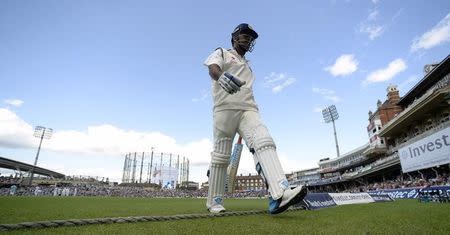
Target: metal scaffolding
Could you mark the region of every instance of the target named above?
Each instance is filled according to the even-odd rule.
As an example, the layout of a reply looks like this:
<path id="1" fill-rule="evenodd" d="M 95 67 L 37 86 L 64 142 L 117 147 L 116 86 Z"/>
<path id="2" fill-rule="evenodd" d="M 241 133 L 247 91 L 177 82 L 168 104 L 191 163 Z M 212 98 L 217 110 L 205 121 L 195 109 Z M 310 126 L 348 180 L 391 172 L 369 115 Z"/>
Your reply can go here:
<path id="1" fill-rule="evenodd" d="M 153 152 L 144 152 L 140 153 L 134 152 L 126 154 L 124 161 L 122 179 L 122 183 L 155 183 L 164 186 L 168 183 L 171 187 L 175 187 L 181 185 L 189 180 L 189 159 L 183 156 L 177 155 L 170 153 L 158 153 L 151 151 Z M 176 163 L 173 158 L 177 157 Z M 181 156 L 183 160 L 180 160 Z"/>

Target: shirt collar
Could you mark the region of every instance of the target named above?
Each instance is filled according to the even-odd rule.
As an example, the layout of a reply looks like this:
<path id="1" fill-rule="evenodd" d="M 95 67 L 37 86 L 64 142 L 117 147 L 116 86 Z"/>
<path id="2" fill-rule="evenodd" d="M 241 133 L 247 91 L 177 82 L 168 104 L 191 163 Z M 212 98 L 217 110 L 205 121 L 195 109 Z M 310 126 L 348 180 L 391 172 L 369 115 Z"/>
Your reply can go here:
<path id="1" fill-rule="evenodd" d="M 240 59 L 245 61 L 248 62 L 248 60 L 244 57 L 246 56 L 242 56 L 238 53 L 237 52 L 233 47 L 231 50 L 230 48 L 230 52 L 236 56 Z"/>

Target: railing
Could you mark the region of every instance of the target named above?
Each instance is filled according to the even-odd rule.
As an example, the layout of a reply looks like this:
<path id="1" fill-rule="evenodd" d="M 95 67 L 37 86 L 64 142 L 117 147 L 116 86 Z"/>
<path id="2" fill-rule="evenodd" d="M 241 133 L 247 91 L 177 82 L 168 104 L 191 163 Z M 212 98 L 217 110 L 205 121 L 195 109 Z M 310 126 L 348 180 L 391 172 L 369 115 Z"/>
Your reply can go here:
<path id="1" fill-rule="evenodd" d="M 350 161 L 348 161 L 344 163 L 339 164 L 336 166 L 324 168 L 318 170 L 319 173 L 328 173 L 338 171 L 343 168 L 350 166 L 355 165 L 368 159 L 366 156 L 360 155 L 362 156 L 357 157 L 357 158 Z"/>
<path id="2" fill-rule="evenodd" d="M 361 174 L 371 170 L 378 166 L 382 165 L 384 164 L 395 160 L 398 159 L 398 155 L 399 154 L 395 153 L 385 158 L 382 158 L 364 167 L 353 172 L 351 172 L 345 173 L 341 176 L 346 179 L 353 178 L 359 174 Z"/>
<path id="3" fill-rule="evenodd" d="M 392 152 L 392 153 L 403 147 L 408 145 L 418 140 L 425 138 L 425 137 L 435 133 L 450 126 L 450 120 L 447 120 L 447 121 L 440 123 L 431 129 L 423 132 L 415 136 L 408 139 L 404 142 L 393 147 L 388 150 L 388 152 Z"/>

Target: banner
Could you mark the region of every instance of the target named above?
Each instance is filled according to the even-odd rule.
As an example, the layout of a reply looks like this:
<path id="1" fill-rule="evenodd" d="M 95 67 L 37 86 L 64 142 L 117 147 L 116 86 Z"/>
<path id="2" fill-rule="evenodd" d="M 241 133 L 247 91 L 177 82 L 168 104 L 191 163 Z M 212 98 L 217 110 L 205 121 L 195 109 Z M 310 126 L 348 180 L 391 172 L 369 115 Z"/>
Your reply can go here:
<path id="1" fill-rule="evenodd" d="M 179 174 L 178 173 L 178 169 L 174 167 L 163 166 L 159 168 L 159 169 L 155 167 L 155 169 L 152 174 L 151 183 L 154 183 L 159 184 L 164 188 L 170 189 L 174 189 L 176 186 L 177 179 Z"/>
<path id="2" fill-rule="evenodd" d="M 374 202 L 374 199 L 367 193 L 329 193 L 329 194 L 336 204 L 339 205 L 355 204 L 362 203 L 369 203 Z"/>
<path id="3" fill-rule="evenodd" d="M 336 204 L 333 200 L 329 195 L 328 193 L 309 193 L 311 194 L 307 194 L 304 200 L 308 209 L 318 209 L 323 208 L 336 206 Z"/>
<path id="4" fill-rule="evenodd" d="M 418 198 L 419 191 L 425 191 L 440 190 L 444 192 L 447 192 L 447 194 L 450 194 L 450 186 L 434 186 L 430 187 L 425 187 L 427 188 L 421 187 L 412 188 L 392 189 L 386 189 L 368 192 L 371 196 L 388 195 L 392 198 L 395 199 L 413 199 Z"/>
<path id="5" fill-rule="evenodd" d="M 398 151 L 400 159 L 402 170 L 404 173 L 432 167 L 436 166 L 450 163 L 450 127 L 437 132 L 400 149 Z"/>
<path id="6" fill-rule="evenodd" d="M 431 192 L 437 192 L 445 194 L 450 195 L 450 186 L 433 186 L 431 187 L 427 187 L 419 189 L 422 192 L 426 192 L 430 193 Z"/>
<path id="7" fill-rule="evenodd" d="M 387 194 L 380 193 L 376 192 L 370 192 L 374 194 L 369 196 L 369 193 L 308 193 L 302 202 L 299 203 L 293 206 L 296 207 L 303 207 L 309 209 L 318 209 L 332 207 L 340 205 L 356 204 L 378 202 L 389 202 L 394 201 L 392 197 Z M 450 185 L 448 189 L 450 193 Z"/>
<path id="8" fill-rule="evenodd" d="M 382 195 L 389 195 L 391 198 L 396 199 L 406 199 L 417 198 L 419 188 L 407 188 L 403 189 L 384 189 L 376 191 L 372 191 L 368 192 L 369 194 L 373 196 Z"/>

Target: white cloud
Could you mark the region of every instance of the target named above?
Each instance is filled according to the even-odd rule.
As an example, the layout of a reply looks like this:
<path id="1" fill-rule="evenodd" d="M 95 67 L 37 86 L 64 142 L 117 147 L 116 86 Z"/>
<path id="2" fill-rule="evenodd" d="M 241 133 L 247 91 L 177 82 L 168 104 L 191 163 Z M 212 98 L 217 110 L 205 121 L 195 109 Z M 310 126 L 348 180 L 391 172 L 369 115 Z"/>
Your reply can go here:
<path id="1" fill-rule="evenodd" d="M 64 153 L 77 153 L 88 154 L 94 156 L 103 156 L 122 157 L 129 152 L 135 152 L 150 151 L 150 147 L 155 147 L 156 151 L 183 155 L 189 158 L 191 163 L 197 165 L 208 165 L 210 158 L 210 152 L 212 148 L 212 144 L 210 140 L 205 138 L 184 144 L 177 143 L 175 139 L 160 132 L 147 132 L 121 129 L 112 125 L 104 124 L 105 125 L 92 126 L 88 127 L 86 131 L 68 130 L 54 130 L 52 137 L 43 144 L 42 148 L 47 150 Z M 7 109 L 0 109 L 0 146 L 10 148 L 36 148 L 37 142 L 33 135 L 33 127 L 20 118 L 13 112 Z"/>
<path id="2" fill-rule="evenodd" d="M 341 100 L 336 94 L 335 96 L 335 91 L 327 89 L 321 88 L 315 88 L 315 87 L 311 90 L 315 93 L 322 95 L 323 98 L 327 100 L 329 100 L 335 103 L 341 102 L 339 101 Z"/>
<path id="3" fill-rule="evenodd" d="M 315 87 L 311 90 L 315 93 L 323 95 L 333 95 L 335 92 L 332 90 L 321 88 L 317 88 Z"/>
<path id="4" fill-rule="evenodd" d="M 450 12 L 445 18 L 441 20 L 438 24 L 428 31 L 421 36 L 414 39 L 411 48 L 412 53 L 421 49 L 429 49 L 444 43 L 450 41 Z"/>
<path id="5" fill-rule="evenodd" d="M 324 98 L 333 102 L 336 103 L 340 102 L 341 99 L 337 96 L 325 96 Z"/>
<path id="6" fill-rule="evenodd" d="M 354 58 L 354 55 L 350 54 L 344 54 L 337 58 L 336 60 L 334 64 L 335 65 L 329 66 L 324 68 L 324 70 L 329 72 L 334 76 L 346 76 L 351 74 L 357 70 L 359 62 Z"/>
<path id="7" fill-rule="evenodd" d="M 290 77 L 284 73 L 278 73 L 272 72 L 270 75 L 265 77 L 264 80 L 264 86 L 269 88 L 271 89 L 273 93 L 278 93 L 282 91 L 285 88 L 295 83 L 296 79 L 297 78 Z"/>
<path id="8" fill-rule="evenodd" d="M 17 107 L 20 107 L 24 102 L 24 101 L 17 99 L 8 99 L 4 100 L 4 102 L 5 104 Z"/>
<path id="9" fill-rule="evenodd" d="M 359 26 L 359 33 L 363 33 L 368 35 L 370 40 L 373 40 L 378 37 L 382 35 L 382 33 L 386 30 L 387 26 L 381 25 L 377 23 L 378 17 L 380 12 L 376 9 L 372 10 L 369 10 L 369 13 L 366 19 L 361 22 Z"/>
<path id="10" fill-rule="evenodd" d="M 379 12 L 378 10 L 372 10 L 374 11 L 370 11 L 368 16 L 367 19 L 369 21 L 373 21 L 377 19 Z"/>
<path id="11" fill-rule="evenodd" d="M 372 1 L 374 4 L 378 4 L 379 2 L 379 0 L 373 0 Z"/>
<path id="12" fill-rule="evenodd" d="M 7 109 L 0 108 L 0 146 L 5 146 L 9 147 L 14 148 L 34 147 L 33 127 L 21 119 L 13 112 Z"/>
<path id="13" fill-rule="evenodd" d="M 369 36 L 370 40 L 373 40 L 378 37 L 384 32 L 384 28 L 383 26 L 375 25 L 370 25 L 362 24 L 360 28 L 360 32 L 365 33 L 367 33 Z"/>
<path id="14" fill-rule="evenodd" d="M 382 82 L 390 80 L 399 73 L 403 71 L 407 68 L 407 67 L 406 63 L 401 59 L 399 58 L 389 63 L 389 65 L 385 68 L 379 69 L 369 74 L 365 81 L 363 82 L 367 83 L 371 83 Z"/>
<path id="15" fill-rule="evenodd" d="M 396 22 L 397 18 L 401 16 L 403 14 L 404 10 L 404 8 L 399 9 L 396 13 L 395 13 L 391 19 L 391 22 L 394 23 Z"/>
<path id="16" fill-rule="evenodd" d="M 322 107 L 314 107 L 313 110 L 314 113 L 321 113 L 324 108 Z"/>
<path id="17" fill-rule="evenodd" d="M 39 166 L 44 168 L 53 170 L 57 172 L 61 172 L 67 176 L 81 176 L 98 177 L 98 180 L 101 180 L 104 176 L 105 181 L 107 177 L 111 182 L 121 182 L 123 174 L 121 166 L 114 167 L 113 169 L 109 167 L 93 167 L 88 165 L 82 168 L 73 168 L 60 162 L 55 163 L 53 162 L 49 164 L 44 163 L 40 163 Z"/>

